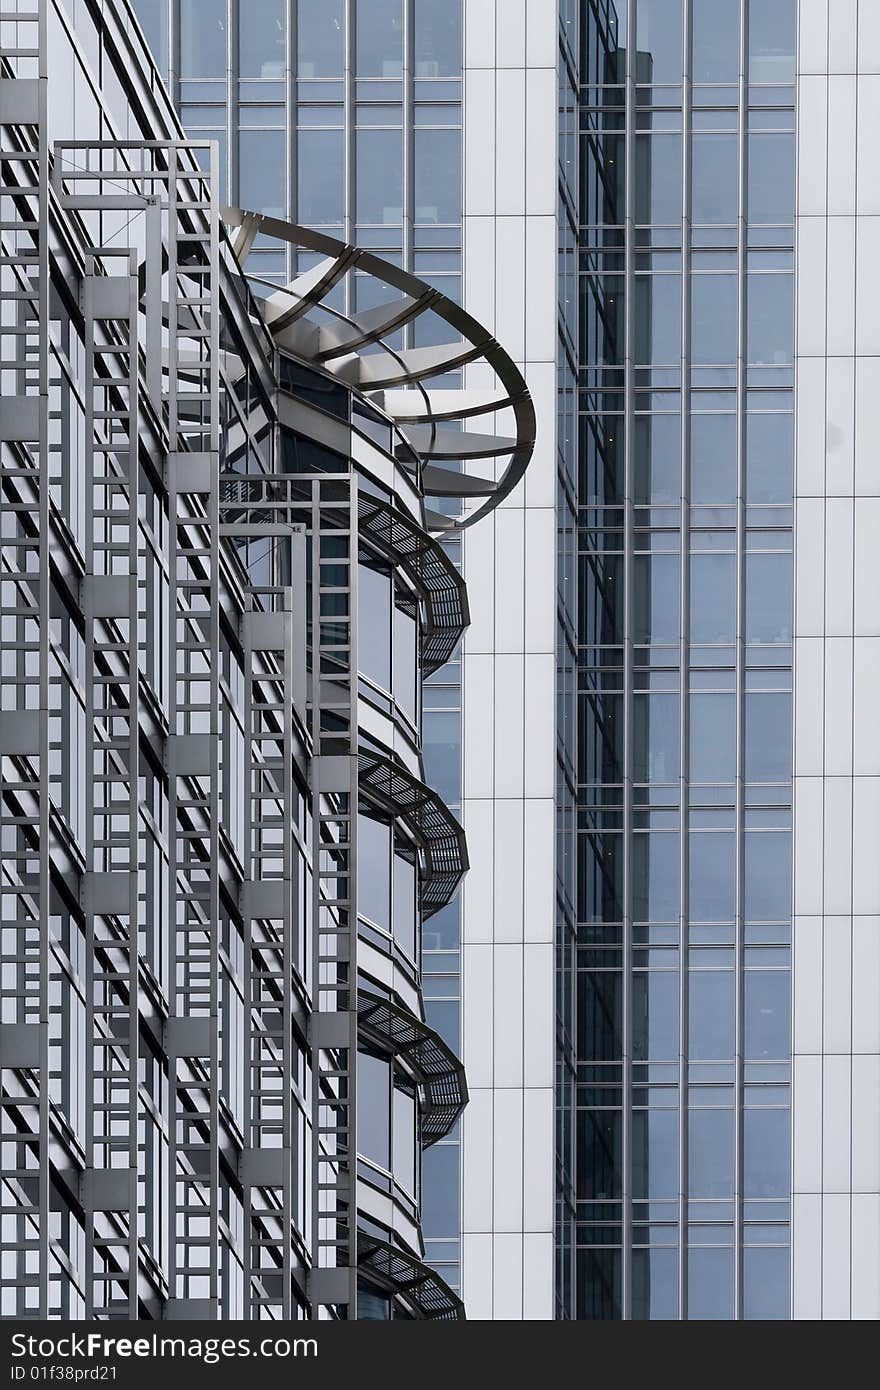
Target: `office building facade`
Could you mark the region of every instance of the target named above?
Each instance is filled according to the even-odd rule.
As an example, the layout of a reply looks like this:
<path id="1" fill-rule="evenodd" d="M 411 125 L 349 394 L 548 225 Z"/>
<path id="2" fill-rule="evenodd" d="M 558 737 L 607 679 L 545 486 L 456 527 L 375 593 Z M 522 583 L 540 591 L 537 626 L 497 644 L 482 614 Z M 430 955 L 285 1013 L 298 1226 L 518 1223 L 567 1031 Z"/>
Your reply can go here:
<path id="1" fill-rule="evenodd" d="M 520 371 L 487 331 L 432 285 L 367 249 L 256 209 L 223 208 L 218 145 L 184 135 L 130 8 L 78 0 L 43 0 L 4 15 L 0 100 L 3 264 L 0 279 L 2 505 L 2 924 L 4 963 L 0 1047 L 3 1166 L 0 1314 L 14 1318 L 460 1318 L 461 1298 L 425 1260 L 423 1154 L 454 1132 L 468 1095 L 459 1054 L 426 1019 L 421 950 L 468 868 L 464 830 L 444 799 L 424 781 L 423 680 L 449 663 L 468 621 L 468 594 L 442 535 L 488 516 L 518 483 L 533 451 L 534 411 Z M 484 365 L 484 393 L 436 398 L 420 386 L 468 361 Z M 257 253 L 285 257 L 281 287 Z M 461 465 L 470 454 L 488 462 L 497 482 Z"/>

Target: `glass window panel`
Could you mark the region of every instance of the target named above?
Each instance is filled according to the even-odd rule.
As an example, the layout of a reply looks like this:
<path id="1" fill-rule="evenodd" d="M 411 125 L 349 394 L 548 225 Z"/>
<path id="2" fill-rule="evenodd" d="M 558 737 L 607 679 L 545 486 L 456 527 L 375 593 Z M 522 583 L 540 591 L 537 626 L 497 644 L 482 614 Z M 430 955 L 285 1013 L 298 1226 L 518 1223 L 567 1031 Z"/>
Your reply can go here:
<path id="1" fill-rule="evenodd" d="M 582 1110 L 578 1112 L 578 1189 L 584 1200 L 619 1200 L 622 1194 L 621 1149 L 622 1117 L 618 1111 Z"/>
<path id="2" fill-rule="evenodd" d="M 794 219 L 795 177 L 795 136 L 791 133 L 761 133 L 750 133 L 748 140 L 748 216 L 751 223 L 792 223 Z"/>
<path id="3" fill-rule="evenodd" d="M 670 922 L 678 919 L 680 908 L 679 834 L 663 832 L 636 833 L 633 837 L 633 912 L 636 922 Z"/>
<path id="4" fill-rule="evenodd" d="M 622 836 L 618 834 L 580 835 L 577 860 L 578 884 L 578 916 L 583 921 L 616 922 L 622 918 Z"/>
<path id="5" fill-rule="evenodd" d="M 734 1257 L 732 1249 L 701 1248 L 688 1250 L 688 1320 L 732 1320 L 734 1316 Z"/>
<path id="6" fill-rule="evenodd" d="M 679 225 L 682 217 L 682 142 L 679 134 L 658 134 L 638 134 L 635 138 L 635 176 L 636 222 L 641 225 Z"/>
<path id="7" fill-rule="evenodd" d="M 168 57 L 168 0 L 133 0 L 134 9 L 157 65 L 162 73 L 167 73 Z"/>
<path id="8" fill-rule="evenodd" d="M 680 564 L 678 555 L 661 554 L 657 555 L 636 555 L 633 562 L 633 616 L 634 640 L 638 643 L 677 643 L 680 638 Z"/>
<path id="9" fill-rule="evenodd" d="M 390 574 L 362 563 L 358 567 L 358 664 L 361 671 L 385 690 L 391 691 L 391 638 L 392 582 Z"/>
<path id="10" fill-rule="evenodd" d="M 789 1320 L 791 1315 L 790 1304 L 790 1250 L 786 1247 L 769 1247 L 746 1247 L 743 1253 L 743 1316 L 745 1320 Z"/>
<path id="11" fill-rule="evenodd" d="M 344 0 L 298 0 L 297 9 L 298 40 L 297 73 L 299 78 L 341 78 L 344 70 Z"/>
<path id="12" fill-rule="evenodd" d="M 748 832 L 745 837 L 745 914 L 748 921 L 785 922 L 791 917 L 791 835 L 787 832 Z"/>
<path id="13" fill-rule="evenodd" d="M 677 1059 L 679 1054 L 679 977 L 677 971 L 636 971 L 633 976 L 633 1060 L 656 1061 Z"/>
<path id="14" fill-rule="evenodd" d="M 797 22 L 797 0 L 749 0 L 748 22 L 749 42 L 749 80 L 754 83 L 780 84 L 794 81 Z"/>
<path id="15" fill-rule="evenodd" d="M 737 489 L 737 428 L 736 415 L 694 415 L 691 420 L 690 500 L 692 504 L 719 504 L 735 502 Z"/>
<path id="16" fill-rule="evenodd" d="M 421 1216 L 425 1235 L 432 1239 L 458 1238 L 460 1234 L 460 1152 L 458 1144 L 440 1143 L 433 1145 L 424 1151 L 422 1162 Z"/>
<path id="17" fill-rule="evenodd" d="M 621 1255 L 619 1250 L 606 1249 L 577 1249 L 576 1284 L 577 1294 L 576 1314 L 579 1321 L 608 1320 L 619 1320 L 622 1315 L 621 1292 Z"/>
<path id="18" fill-rule="evenodd" d="M 239 131 L 240 164 L 239 169 L 239 192 L 240 206 L 248 210 L 279 218 L 286 217 L 286 132 L 282 130 L 249 130 Z"/>
<path id="19" fill-rule="evenodd" d="M 636 416 L 634 442 L 635 501 L 639 503 L 658 505 L 677 503 L 681 496 L 681 417 L 671 415 Z"/>
<path id="20" fill-rule="evenodd" d="M 402 133 L 393 130 L 361 129 L 356 135 L 357 221 L 361 223 L 401 224 L 403 215 L 402 152 Z"/>
<path id="21" fill-rule="evenodd" d="M 736 593 L 737 573 L 736 556 L 725 554 L 695 554 L 690 557 L 690 639 L 692 643 L 717 645 L 734 643 L 736 634 Z"/>
<path id="22" fill-rule="evenodd" d="M 461 935 L 460 924 L 460 900 L 457 896 L 453 901 L 437 911 L 424 923 L 422 931 L 422 942 L 423 950 L 454 950 L 459 948 Z"/>
<path id="23" fill-rule="evenodd" d="M 788 554 L 757 553 L 746 556 L 746 640 L 751 643 L 773 643 L 790 641 L 792 636 L 792 558 Z"/>
<path id="24" fill-rule="evenodd" d="M 416 1135 L 415 1100 L 413 1095 L 397 1086 L 393 1090 L 393 1173 L 396 1180 L 405 1190 L 414 1195 L 416 1190 Z"/>
<path id="25" fill-rule="evenodd" d="M 734 1113 L 732 1109 L 690 1109 L 688 1113 L 688 1195 L 692 1200 L 703 1199 L 729 1198 L 733 1195 L 735 1143 Z"/>
<path id="26" fill-rule="evenodd" d="M 745 1057 L 750 1060 L 782 1060 L 788 1058 L 791 1050 L 790 1027 L 790 985 L 788 971 L 765 971 L 750 969 L 745 972 Z"/>
<path id="27" fill-rule="evenodd" d="M 359 1152 L 386 1170 L 390 1169 L 390 1092 L 391 1080 L 389 1063 L 385 1060 L 368 1053 L 359 1052 L 357 1059 L 357 1147 Z"/>
<path id="28" fill-rule="evenodd" d="M 433 1028 L 444 1040 L 453 1052 L 459 1055 L 461 1048 L 460 1006 L 458 1000 L 428 1000 L 426 1004 L 426 1019 L 429 1027 Z"/>
<path id="29" fill-rule="evenodd" d="M 739 161 L 738 138 L 735 134 L 725 135 L 694 134 L 692 142 L 692 221 L 696 224 L 735 224 L 738 214 L 739 180 Z"/>
<path id="30" fill-rule="evenodd" d="M 227 11 L 226 0 L 180 0 L 180 74 L 182 78 L 203 77 L 225 77 L 227 70 Z"/>
<path id="31" fill-rule="evenodd" d="M 423 715 L 422 745 L 426 779 L 449 805 L 458 804 L 461 796 L 461 721 L 458 712 L 425 711 Z"/>
<path id="32" fill-rule="evenodd" d="M 580 1061 L 602 1062 L 619 1060 L 622 1055 L 622 1002 L 620 973 L 616 971 L 602 972 L 578 971 L 578 1057 Z"/>
<path id="33" fill-rule="evenodd" d="M 239 74 L 241 78 L 283 79 L 286 71 L 286 0 L 262 0 L 259 5 L 241 6 L 239 28 Z"/>
<path id="34" fill-rule="evenodd" d="M 391 825 L 369 816 L 359 814 L 358 821 L 357 864 L 358 912 L 385 929 L 390 930 L 391 891 L 390 886 L 391 862 Z"/>
<path id="35" fill-rule="evenodd" d="M 637 1320 L 677 1320 L 679 1315 L 678 1292 L 678 1265 L 679 1255 L 677 1249 L 662 1248 L 658 1249 L 637 1249 L 632 1252 L 632 1319 Z"/>
<path id="36" fill-rule="evenodd" d="M 357 75 L 362 78 L 367 77 L 383 78 L 387 80 L 399 79 L 402 75 L 403 39 L 403 23 L 402 0 L 358 0 L 355 13 Z"/>
<path id="37" fill-rule="evenodd" d="M 698 365 L 733 365 L 737 358 L 737 339 L 739 288 L 736 276 L 717 274 L 697 274 L 691 278 L 691 360 Z"/>
<path id="38" fill-rule="evenodd" d="M 416 223 L 455 223 L 461 221 L 461 183 L 462 179 L 461 132 L 453 129 L 447 130 L 421 129 L 414 133 L 414 212 Z"/>
<path id="39" fill-rule="evenodd" d="M 683 33 L 681 0 L 639 0 L 637 13 L 636 36 L 637 58 L 637 80 L 642 83 L 657 85 L 681 83 L 682 77 L 682 39 Z"/>
<path id="40" fill-rule="evenodd" d="M 793 415 L 750 414 L 747 418 L 746 431 L 746 492 L 748 503 L 790 503 L 793 495 L 793 472 L 794 438 Z"/>
<path id="41" fill-rule="evenodd" d="M 790 1113 L 788 1109 L 767 1109 L 747 1107 L 744 1111 L 744 1193 L 747 1198 L 788 1198 L 791 1186 L 790 1157 Z"/>
<path id="42" fill-rule="evenodd" d="M 677 1198 L 679 1190 L 679 1118 L 677 1108 L 652 1110 L 635 1110 L 632 1116 L 633 1200 L 664 1200 Z"/>
<path id="43" fill-rule="evenodd" d="M 393 679 L 395 700 L 414 723 L 417 716 L 416 662 L 416 621 L 403 610 L 395 606 L 393 618 L 394 664 L 394 674 Z"/>
<path id="44" fill-rule="evenodd" d="M 733 694 L 698 694 L 690 696 L 690 779 L 695 782 L 714 784 L 734 781 L 736 774 L 736 703 Z"/>
<path id="45" fill-rule="evenodd" d="M 715 922 L 724 923 L 733 922 L 735 914 L 735 888 L 736 842 L 734 833 L 714 831 L 710 832 L 691 832 L 689 839 L 689 921 L 697 923 Z"/>
<path id="46" fill-rule="evenodd" d="M 748 276 L 747 308 L 747 358 L 751 365 L 789 365 L 793 359 L 794 317 L 794 276 L 789 274 L 761 274 Z"/>
<path id="47" fill-rule="evenodd" d="M 745 777 L 747 782 L 767 783 L 788 781 L 791 776 L 792 752 L 792 696 L 784 692 L 748 692 L 745 698 Z"/>
<path id="48" fill-rule="evenodd" d="M 676 275 L 636 275 L 634 284 L 635 300 L 635 352 L 637 365 L 680 364 L 681 346 L 681 279 Z"/>
<path id="49" fill-rule="evenodd" d="M 462 25 L 461 0 L 413 0 L 415 78 L 420 79 L 436 77 L 456 77 L 462 73 Z"/>
<path id="50" fill-rule="evenodd" d="M 416 911 L 415 900 L 415 865 L 399 854 L 395 854 L 393 862 L 393 932 L 395 939 L 412 960 L 416 959 L 415 942 Z"/>
<path id="51" fill-rule="evenodd" d="M 733 971 L 699 970 L 690 972 L 688 991 L 689 1018 L 688 1055 L 692 1061 L 724 1060 L 733 1058 L 735 1045 L 734 1014 L 734 980 Z"/>
<path id="52" fill-rule="evenodd" d="M 308 225 L 316 224 L 339 223 L 343 222 L 345 209 L 343 131 L 334 129 L 306 129 L 299 132 L 297 142 L 298 170 L 298 220 Z"/>
<path id="53" fill-rule="evenodd" d="M 655 694 L 636 693 L 633 698 L 634 781 L 638 783 L 647 782 L 669 783 L 678 781 L 680 767 L 680 708 L 678 694 Z"/>
<path id="54" fill-rule="evenodd" d="M 733 83 L 738 81 L 740 41 L 740 0 L 699 0 L 692 8 L 692 75 L 695 83 Z"/>

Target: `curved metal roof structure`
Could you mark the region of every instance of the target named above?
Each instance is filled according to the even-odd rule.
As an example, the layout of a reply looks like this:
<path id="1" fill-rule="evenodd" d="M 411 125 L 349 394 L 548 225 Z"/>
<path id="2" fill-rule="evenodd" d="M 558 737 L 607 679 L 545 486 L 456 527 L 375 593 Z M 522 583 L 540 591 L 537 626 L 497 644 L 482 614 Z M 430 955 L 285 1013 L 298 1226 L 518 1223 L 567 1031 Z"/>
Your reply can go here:
<path id="1" fill-rule="evenodd" d="M 250 277 L 270 292 L 260 300 L 264 322 L 277 347 L 317 365 L 375 401 L 400 427 L 423 461 L 422 482 L 426 496 L 483 501 L 458 519 L 426 509 L 427 525 L 437 533 L 466 529 L 492 510 L 517 486 L 534 451 L 536 420 L 534 407 L 521 371 L 492 335 L 464 310 L 426 282 L 370 252 L 293 223 L 233 207 L 222 211 L 237 261 L 242 267 L 257 235 L 267 236 L 322 257 L 315 265 L 283 288 Z M 371 276 L 388 294 L 378 306 L 349 316 L 328 303 L 330 294 L 354 271 Z M 498 383 L 494 392 L 448 392 L 427 390 L 423 382 L 474 362 L 490 367 Z M 430 312 L 449 326 L 449 341 L 433 346 L 397 349 L 387 341 L 395 332 Z M 469 472 L 468 464 L 482 460 L 505 460 L 496 479 Z M 508 438 L 492 431 L 494 413 L 512 411 L 515 433 Z M 473 432 L 469 426 L 484 419 L 486 432 Z M 401 391 L 391 403 L 384 397 L 387 391 Z"/>

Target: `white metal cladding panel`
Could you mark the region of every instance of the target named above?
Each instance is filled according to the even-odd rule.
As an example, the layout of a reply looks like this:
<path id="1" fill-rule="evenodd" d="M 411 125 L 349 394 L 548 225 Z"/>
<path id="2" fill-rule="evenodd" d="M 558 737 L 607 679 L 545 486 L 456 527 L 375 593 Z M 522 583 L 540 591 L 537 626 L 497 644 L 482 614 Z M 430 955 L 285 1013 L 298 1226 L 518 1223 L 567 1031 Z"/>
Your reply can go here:
<path id="1" fill-rule="evenodd" d="M 880 1265 L 877 1258 L 880 1193 L 880 744 L 876 716 L 880 652 L 880 476 L 876 450 L 880 389 L 880 188 L 876 173 L 880 111 L 880 6 L 855 0 L 800 0 L 798 240 L 798 389 L 795 728 L 795 898 L 793 1004 L 793 1317 L 800 1319 L 880 1319 Z"/>
<path id="2" fill-rule="evenodd" d="M 463 1121 L 463 1292 L 469 1316 L 480 1318 L 553 1318 L 553 1114 L 555 651 L 556 54 L 557 6 L 531 0 L 470 0 L 465 7 L 465 302 L 517 359 L 533 391 L 538 417 L 537 453 L 524 482 L 494 515 L 466 535 L 464 562 L 475 620 L 465 640 L 463 679 L 464 819 L 473 867 L 463 889 L 463 1046 L 472 1099 Z M 465 383 L 470 389 L 488 384 L 468 368 Z"/>

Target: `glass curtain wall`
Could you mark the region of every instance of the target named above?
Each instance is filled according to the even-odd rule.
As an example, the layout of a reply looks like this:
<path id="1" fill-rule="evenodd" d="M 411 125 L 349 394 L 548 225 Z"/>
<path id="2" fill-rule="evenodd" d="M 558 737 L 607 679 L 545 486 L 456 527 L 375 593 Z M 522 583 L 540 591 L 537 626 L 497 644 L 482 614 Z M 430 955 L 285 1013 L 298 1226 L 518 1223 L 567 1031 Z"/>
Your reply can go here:
<path id="1" fill-rule="evenodd" d="M 305 224 L 377 251 L 460 302 L 462 247 L 462 0 L 133 0 L 133 4 L 189 134 L 219 141 L 224 199 L 248 209 Z M 460 1286 L 459 1126 L 424 1154 L 422 1212 L 427 1256 L 453 1288 Z M 426 778 L 458 814 L 461 797 L 461 672 L 458 655 L 425 684 L 422 723 Z M 428 1022 L 460 1053 L 460 909 L 457 901 L 430 919 L 424 934 L 422 964 Z M 257 238 L 246 269 L 267 281 L 266 290 L 309 268 L 314 258 L 304 253 L 291 265 L 288 250 L 264 235 Z M 448 329 L 427 313 L 417 325 L 388 336 L 390 347 L 423 346 L 448 340 Z M 356 276 L 350 312 L 375 308 L 376 282 Z M 457 372 L 428 384 L 454 388 L 462 383 Z M 443 542 L 457 564 L 460 560 L 460 540 Z"/>
<path id="2" fill-rule="evenodd" d="M 560 1021 L 560 1315 L 585 1319 L 769 1319 L 789 1316 L 789 1231 L 794 157 L 796 0 L 589 0 L 581 6 L 579 158 L 577 844 L 576 1020 L 572 1045 L 566 1011 Z M 567 1011 L 567 972 L 562 970 L 560 996 Z"/>

